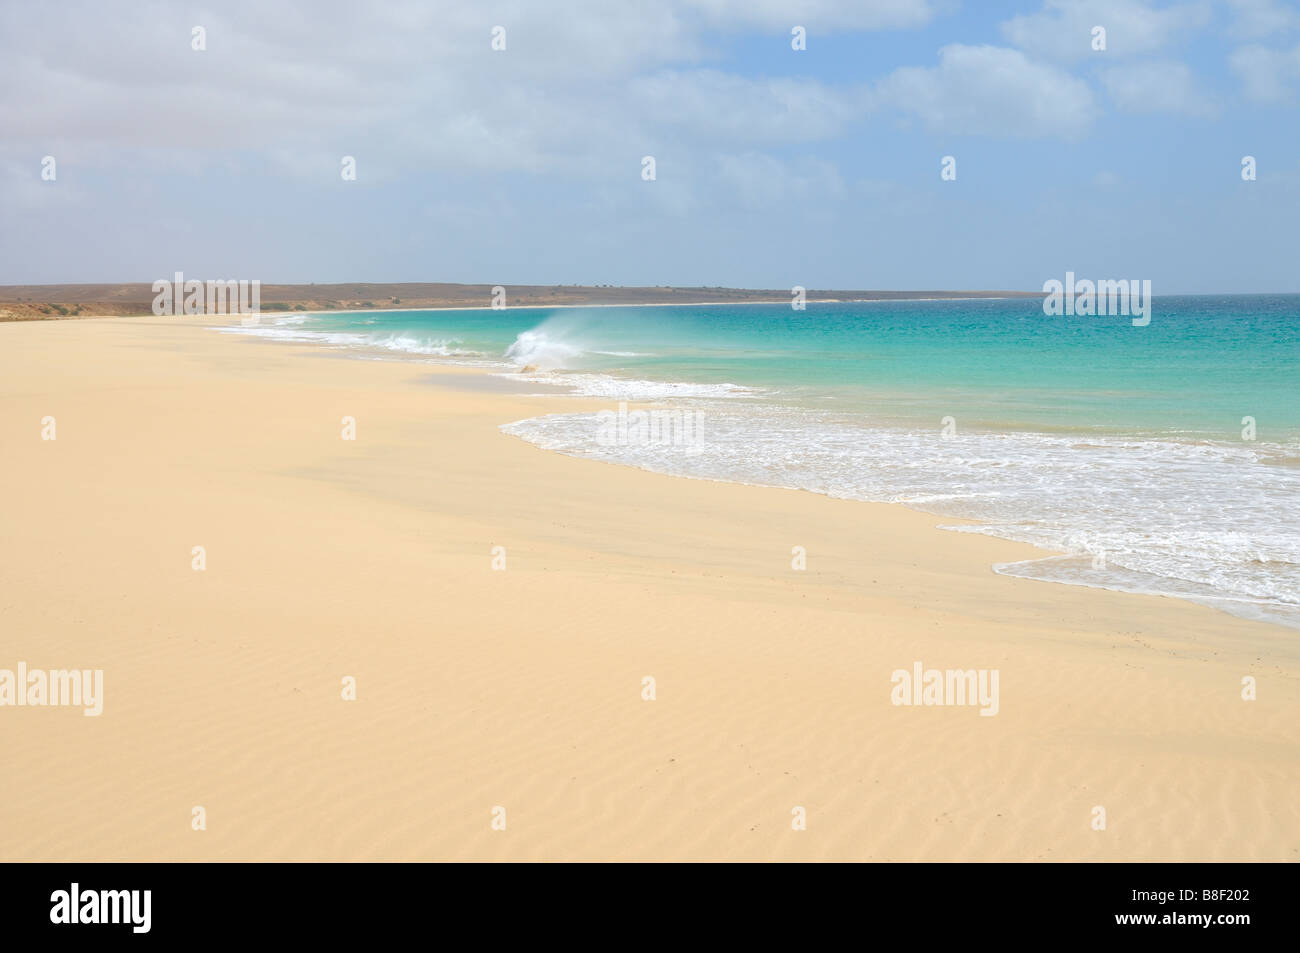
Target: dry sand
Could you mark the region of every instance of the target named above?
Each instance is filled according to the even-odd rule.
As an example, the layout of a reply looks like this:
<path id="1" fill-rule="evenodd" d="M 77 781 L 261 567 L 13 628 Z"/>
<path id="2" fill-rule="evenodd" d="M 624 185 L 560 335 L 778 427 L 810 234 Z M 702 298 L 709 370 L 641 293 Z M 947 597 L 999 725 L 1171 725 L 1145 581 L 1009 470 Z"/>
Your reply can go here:
<path id="1" fill-rule="evenodd" d="M 545 452 L 498 431 L 500 423 L 594 402 L 507 395 L 472 385 L 474 370 L 361 360 L 216 333 L 189 319 L 143 318 L 9 324 L 0 327 L 0 668 L 103 668 L 103 715 L 66 708 L 0 707 L 0 860 L 478 859 L 1300 860 L 1300 687 L 1296 632 L 1177 601 L 997 577 L 989 564 L 1032 555 L 1028 547 L 934 528 L 942 520 L 899 507 L 831 500 L 807 493 L 678 479 Z M 914 664 L 1000 670 L 1000 711 L 892 706 L 890 674 Z M 807 571 L 789 568 L 794 545 L 807 547 Z M 1258 701 L 1240 698 L 1245 675 L 1258 678 Z M 341 417 L 356 417 L 357 440 L 341 440 Z M 357 678 L 357 700 L 341 699 L 342 677 Z M 491 547 L 506 547 L 507 569 L 491 569 Z M 44 416 L 56 417 L 57 440 L 40 439 Z M 207 570 L 192 570 L 192 547 L 206 547 Z M 642 700 L 642 677 L 656 678 L 657 700 Z M 807 830 L 791 830 L 794 807 L 806 808 Z M 193 807 L 206 809 L 207 830 L 191 829 Z M 1107 809 L 1106 830 L 1092 829 L 1093 806 Z M 506 808 L 506 830 L 490 827 L 495 806 Z"/>

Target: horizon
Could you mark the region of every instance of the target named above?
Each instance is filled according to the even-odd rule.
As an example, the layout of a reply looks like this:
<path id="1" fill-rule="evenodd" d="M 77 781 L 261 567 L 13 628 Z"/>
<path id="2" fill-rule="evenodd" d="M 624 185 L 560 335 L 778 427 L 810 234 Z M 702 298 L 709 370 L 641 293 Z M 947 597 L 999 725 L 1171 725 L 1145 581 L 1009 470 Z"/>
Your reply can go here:
<path id="1" fill-rule="evenodd" d="M 239 307 L 204 305 L 203 311 L 182 312 L 176 282 L 163 280 L 152 283 L 66 283 L 46 285 L 0 285 L 0 321 L 60 318 L 209 315 L 258 312 L 327 315 L 382 311 L 388 313 L 490 310 L 538 311 L 590 308 L 720 307 L 746 305 L 790 306 L 791 293 L 782 289 L 712 286 L 531 285 L 497 286 L 431 282 L 268 283 L 258 280 L 240 282 Z M 1045 314 L 1051 316 L 1048 301 L 1064 302 L 1072 316 L 1071 303 L 1081 296 L 1106 294 L 1099 281 L 1087 290 L 1071 282 L 1071 274 L 1062 290 L 1059 279 L 1047 280 L 1056 290 L 980 289 L 795 289 L 806 304 L 835 305 L 932 302 L 1042 300 Z M 1265 292 L 1155 293 L 1147 286 L 1139 297 L 1150 300 L 1188 298 L 1297 297 L 1300 292 Z M 711 300 L 613 300 L 608 296 L 644 292 L 642 299 L 664 294 L 699 292 Z M 189 279 L 211 296 L 213 285 L 227 284 L 223 280 Z M 537 294 L 548 290 L 560 299 L 538 301 Z M 380 302 L 348 300 L 359 296 L 378 298 Z M 156 303 L 164 296 L 169 303 L 160 313 Z M 494 303 L 498 290 L 506 292 L 502 303 Z M 252 306 L 243 302 L 252 284 Z M 431 297 L 429 291 L 446 290 L 446 296 Z M 135 292 L 151 302 L 147 310 L 144 299 L 127 297 Z M 396 290 L 409 297 L 406 301 L 391 294 Z M 159 283 L 168 286 L 157 295 Z M 513 304 L 509 295 L 521 295 Z M 1128 290 L 1118 292 L 1127 300 Z"/>
<path id="2" fill-rule="evenodd" d="M 242 280 L 256 281 L 264 288 L 287 288 L 291 289 L 369 287 L 373 288 L 434 287 L 480 289 L 497 287 L 531 289 L 556 289 L 632 291 L 639 290 L 694 290 L 773 294 L 789 298 L 792 289 L 769 286 L 713 284 L 702 284 L 579 282 L 513 282 L 507 281 L 479 282 L 444 280 L 422 280 L 384 281 L 361 279 L 348 279 L 293 282 L 261 279 L 234 279 L 211 277 L 195 277 L 186 275 L 186 279 L 200 282 Z M 984 287 L 895 286 L 881 285 L 874 287 L 823 286 L 802 286 L 807 293 L 820 292 L 839 294 L 879 294 L 902 295 L 929 293 L 949 295 L 970 294 L 984 296 L 1001 293 L 1036 297 L 1046 293 L 1042 288 Z M 0 283 L 0 301 L 15 301 L 4 296 L 7 291 L 30 288 L 109 288 L 126 289 L 138 286 L 150 287 L 157 281 L 172 281 L 174 274 L 163 278 L 102 281 L 22 282 Z M 1273 295 L 1279 296 L 1300 295 L 1300 290 L 1290 291 L 1264 289 L 1226 292 L 1194 292 L 1179 290 L 1154 292 L 1152 297 L 1195 297 Z M 1044 281 L 1060 280 L 1062 276 L 1048 276 Z M 1074 279 L 1080 280 L 1086 277 L 1075 272 Z"/>

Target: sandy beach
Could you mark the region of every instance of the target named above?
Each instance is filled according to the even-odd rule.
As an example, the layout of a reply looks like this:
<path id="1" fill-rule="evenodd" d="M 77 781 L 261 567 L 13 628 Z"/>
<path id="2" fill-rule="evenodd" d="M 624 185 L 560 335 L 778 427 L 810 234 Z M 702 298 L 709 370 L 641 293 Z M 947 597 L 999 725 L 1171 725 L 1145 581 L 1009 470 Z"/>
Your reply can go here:
<path id="1" fill-rule="evenodd" d="M 39 706 L 0 708 L 0 860 L 1267 860 L 1300 860 L 1300 656 L 1294 631 L 1180 601 L 996 576 L 991 564 L 1034 556 L 1032 547 L 936 528 L 956 522 L 890 505 L 835 500 L 803 492 L 682 479 L 546 452 L 498 430 L 504 423 L 601 402 L 531 394 L 473 368 L 366 359 L 213 332 L 208 319 L 143 317 L 0 325 L 0 533 L 0 668 L 103 669 L 102 714 Z M 893 705 L 891 672 L 924 667 L 999 670 L 999 710 Z M 806 549 L 807 570 L 792 570 L 792 548 Z M 1256 679 L 1258 699 L 1242 699 L 1246 676 Z M 342 440 L 343 418 L 354 418 L 356 440 Z"/>

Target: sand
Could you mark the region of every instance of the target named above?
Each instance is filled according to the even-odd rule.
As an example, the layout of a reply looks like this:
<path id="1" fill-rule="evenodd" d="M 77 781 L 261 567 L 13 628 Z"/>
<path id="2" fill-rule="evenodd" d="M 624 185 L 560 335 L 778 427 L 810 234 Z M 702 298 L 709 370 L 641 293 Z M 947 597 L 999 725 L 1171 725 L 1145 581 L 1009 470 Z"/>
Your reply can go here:
<path id="1" fill-rule="evenodd" d="M 936 528 L 953 522 L 899 507 L 831 500 L 808 493 L 679 479 L 546 452 L 498 431 L 501 423 L 600 402 L 502 393 L 476 370 L 397 361 L 367 361 L 211 331 L 194 319 L 119 318 L 0 326 L 0 667 L 103 669 L 103 714 L 93 718 L 72 707 L 0 707 L 0 860 L 1300 860 L 1300 676 L 1296 632 L 1175 600 L 1055 585 L 994 575 L 990 564 L 1035 555 L 1030 547 Z M 920 661 L 928 668 L 998 669 L 1000 710 L 892 705 L 890 674 Z M 1258 700 L 1242 700 L 1242 677 L 1257 678 Z M 806 547 L 807 570 L 791 569 L 793 546 Z M 342 417 L 356 418 L 356 440 L 341 440 Z M 43 417 L 56 418 L 56 440 L 41 440 Z M 193 570 L 193 547 L 205 547 L 206 569 Z M 505 547 L 506 569 L 492 569 L 494 546 Z M 344 677 L 356 678 L 356 700 L 343 700 Z M 655 678 L 655 700 L 643 700 L 644 677 Z"/>

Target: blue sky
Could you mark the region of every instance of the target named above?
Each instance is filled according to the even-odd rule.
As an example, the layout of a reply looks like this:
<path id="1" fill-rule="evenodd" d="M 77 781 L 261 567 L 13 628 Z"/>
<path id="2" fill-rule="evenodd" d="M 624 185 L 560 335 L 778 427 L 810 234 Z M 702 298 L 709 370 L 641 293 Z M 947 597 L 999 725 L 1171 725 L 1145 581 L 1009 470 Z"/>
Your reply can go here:
<path id="1" fill-rule="evenodd" d="M 1034 0 L 1030 2 L 699 0 L 438 3 L 262 3 L 238 0 L 210 7 L 186 3 L 75 3 L 0 8 L 0 283 L 149 281 L 172 274 L 285 282 L 368 280 L 897 289 L 1035 288 L 1069 270 L 1086 277 L 1151 279 L 1156 293 L 1300 291 L 1300 5 L 1284 0 Z M 942 156 L 956 157 L 957 180 L 940 179 Z M 806 51 L 790 49 L 794 25 L 808 30 Z M 356 181 L 339 175 L 344 154 L 356 157 Z M 1092 50 L 1091 27 L 1106 27 L 1106 50 Z M 505 26 L 506 50 L 491 50 L 491 29 Z M 656 157 L 656 179 L 641 179 L 642 156 Z M 1241 161 L 1255 156 L 1257 180 L 1242 181 Z M 44 156 L 55 157 L 56 180 L 41 180 Z M 203 26 L 206 49 L 193 50 L 193 27 Z"/>

